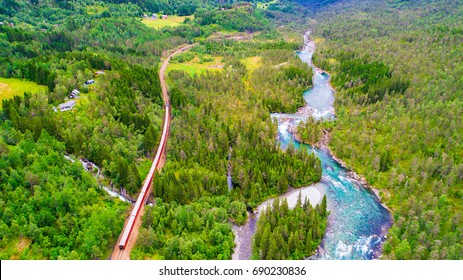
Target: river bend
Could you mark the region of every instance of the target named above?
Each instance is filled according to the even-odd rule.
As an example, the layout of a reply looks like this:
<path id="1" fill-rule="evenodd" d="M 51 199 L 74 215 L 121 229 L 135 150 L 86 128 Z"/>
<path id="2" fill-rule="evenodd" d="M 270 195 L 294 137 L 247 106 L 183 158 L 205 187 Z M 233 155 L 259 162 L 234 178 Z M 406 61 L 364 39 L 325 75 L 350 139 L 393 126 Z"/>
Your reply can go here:
<path id="1" fill-rule="evenodd" d="M 330 75 L 312 65 L 312 57 L 315 50 L 315 43 L 310 39 L 309 34 L 305 34 L 305 45 L 303 50 L 297 53 L 300 59 L 313 68 L 313 87 L 304 93 L 305 106 L 295 114 L 285 114 L 277 113 L 271 115 L 278 123 L 278 141 L 283 150 L 291 143 L 296 149 L 305 149 L 310 153 L 315 153 L 321 161 L 322 167 L 322 180 L 317 184 L 289 192 L 280 196 L 280 198 L 295 196 L 301 191 L 303 199 L 307 197 L 313 205 L 318 203 L 323 195 L 327 195 L 327 203 L 330 214 L 324 238 L 315 255 L 310 259 L 346 259 L 353 260 L 374 259 L 380 257 L 382 253 L 382 244 L 386 237 L 386 233 L 392 223 L 390 214 L 371 190 L 355 179 L 352 173 L 335 160 L 327 148 L 316 149 L 296 141 L 292 133 L 299 122 L 304 121 L 309 117 L 325 121 L 329 121 L 335 118 L 334 103 L 335 94 L 330 84 Z M 260 212 L 271 200 L 261 204 L 257 209 L 256 214 L 252 214 L 246 224 L 241 227 L 234 226 L 236 248 L 232 259 L 250 259 L 251 253 L 252 237 L 255 231 Z M 292 207 L 291 199 L 288 199 L 289 206 Z"/>

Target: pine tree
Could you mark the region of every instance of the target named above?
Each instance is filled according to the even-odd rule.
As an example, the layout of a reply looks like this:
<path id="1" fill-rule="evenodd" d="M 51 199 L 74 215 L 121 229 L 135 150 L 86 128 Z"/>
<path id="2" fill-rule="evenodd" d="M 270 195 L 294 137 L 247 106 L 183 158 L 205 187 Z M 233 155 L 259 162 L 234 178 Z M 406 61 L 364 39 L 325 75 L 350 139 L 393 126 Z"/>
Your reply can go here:
<path id="1" fill-rule="evenodd" d="M 129 169 L 126 161 L 123 157 L 119 157 L 117 161 L 116 162 L 116 176 L 115 180 L 116 184 L 120 187 L 126 187 L 128 181 L 129 173 Z"/>
<path id="2" fill-rule="evenodd" d="M 151 124 L 143 137 L 142 144 L 142 148 L 144 152 L 145 152 L 148 157 L 152 150 L 153 151 L 158 140 L 159 135 L 157 131 L 154 128 Z"/>
<path id="3" fill-rule="evenodd" d="M 380 160 L 380 170 L 381 172 L 385 172 L 385 171 L 389 170 L 392 164 L 392 158 L 390 150 L 388 150 L 382 154 Z"/>
<path id="4" fill-rule="evenodd" d="M 279 259 L 279 253 L 280 249 L 278 248 L 277 243 L 275 238 L 271 238 L 270 243 L 269 250 L 268 248 L 268 253 L 267 253 L 265 258 L 264 259 L 268 260 L 272 260 Z"/>
<path id="5" fill-rule="evenodd" d="M 266 226 L 263 231 L 260 243 L 260 247 L 258 252 L 260 260 L 261 259 L 267 259 L 268 252 L 269 248 L 270 234 L 271 236 L 270 226 Z"/>

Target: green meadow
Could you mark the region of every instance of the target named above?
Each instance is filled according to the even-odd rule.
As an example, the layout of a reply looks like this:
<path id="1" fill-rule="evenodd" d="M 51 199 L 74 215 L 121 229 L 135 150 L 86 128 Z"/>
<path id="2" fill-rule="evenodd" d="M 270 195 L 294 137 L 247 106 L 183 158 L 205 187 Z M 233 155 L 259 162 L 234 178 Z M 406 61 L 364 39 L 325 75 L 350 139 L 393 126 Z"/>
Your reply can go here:
<path id="1" fill-rule="evenodd" d="M 216 56 L 208 56 L 200 57 L 195 54 L 194 58 L 187 62 L 181 62 L 171 61 L 168 67 L 168 71 L 177 70 L 186 71 L 191 77 L 197 74 L 201 74 L 207 71 L 219 71 L 223 69 L 222 57 Z"/>
<path id="2" fill-rule="evenodd" d="M 5 99 L 9 99 L 16 95 L 22 95 L 26 92 L 36 93 L 41 91 L 45 91 L 47 87 L 39 85 L 33 82 L 23 80 L 14 78 L 6 78 L 0 77 L 0 108 L 2 108 L 2 101 Z"/>
<path id="3" fill-rule="evenodd" d="M 193 20 L 193 16 L 183 16 L 169 15 L 167 19 L 161 19 L 159 15 L 158 14 L 158 19 L 153 19 L 147 18 L 142 20 L 142 23 L 151 28 L 158 29 L 160 29 L 164 27 L 173 27 L 178 26 L 182 24 L 186 18 L 191 18 L 189 19 Z"/>

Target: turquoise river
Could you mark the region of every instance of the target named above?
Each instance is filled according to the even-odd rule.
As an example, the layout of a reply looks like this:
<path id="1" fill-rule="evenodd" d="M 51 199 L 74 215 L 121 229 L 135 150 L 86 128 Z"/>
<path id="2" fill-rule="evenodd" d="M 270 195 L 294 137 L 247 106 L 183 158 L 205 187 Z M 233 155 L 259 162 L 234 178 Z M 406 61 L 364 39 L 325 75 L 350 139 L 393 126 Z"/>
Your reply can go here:
<path id="1" fill-rule="evenodd" d="M 294 114 L 272 114 L 272 118 L 278 122 L 278 140 L 282 149 L 286 148 L 290 143 L 298 149 L 305 149 L 310 153 L 315 153 L 321 161 L 322 167 L 322 180 L 317 184 L 283 194 L 279 198 L 287 198 L 290 206 L 296 202 L 295 198 L 299 192 L 313 203 L 318 203 L 322 194 L 326 196 L 330 213 L 327 230 L 321 244 L 314 255 L 309 259 L 344 259 L 353 260 L 374 259 L 380 257 L 382 252 L 382 244 L 386 237 L 387 231 L 391 225 L 391 216 L 389 212 L 382 204 L 374 192 L 355 178 L 354 173 L 346 169 L 335 159 L 327 148 L 316 149 L 296 141 L 292 133 L 299 122 L 303 121 L 309 117 L 329 121 L 335 119 L 334 102 L 335 94 L 330 84 L 330 75 L 312 65 L 312 56 L 315 50 L 315 46 L 308 33 L 304 35 L 305 41 L 305 48 L 298 54 L 299 58 L 314 69 L 313 87 L 304 93 L 305 107 Z M 270 201 L 266 201 L 259 206 L 244 226 L 240 227 L 234 227 L 236 248 L 232 259 L 249 259 L 251 255 L 251 248 L 252 238 L 260 212 Z"/>

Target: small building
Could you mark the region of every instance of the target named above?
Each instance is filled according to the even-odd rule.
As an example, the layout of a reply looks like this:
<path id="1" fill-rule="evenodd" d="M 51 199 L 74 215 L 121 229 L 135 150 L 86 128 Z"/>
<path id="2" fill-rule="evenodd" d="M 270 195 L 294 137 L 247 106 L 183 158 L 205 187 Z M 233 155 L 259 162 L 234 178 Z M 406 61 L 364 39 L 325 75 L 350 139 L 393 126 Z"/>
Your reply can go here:
<path id="1" fill-rule="evenodd" d="M 76 89 L 75 89 L 69 94 L 69 98 L 73 99 L 74 98 L 78 98 L 80 94 L 80 91 Z"/>
<path id="2" fill-rule="evenodd" d="M 70 110 L 74 109 L 73 108 L 76 104 L 77 103 L 73 100 L 69 100 L 71 101 L 68 101 L 59 105 L 60 111 L 62 112 Z"/>
<path id="3" fill-rule="evenodd" d="M 95 83 L 94 79 L 89 79 L 91 80 L 87 80 L 85 83 L 85 85 L 90 85 Z"/>
<path id="4" fill-rule="evenodd" d="M 162 15 L 161 18 L 164 19 L 168 19 L 168 15 Z"/>
<path id="5" fill-rule="evenodd" d="M 100 70 L 96 72 L 95 75 L 96 76 L 102 75 L 106 73 L 102 70 Z"/>
<path id="6" fill-rule="evenodd" d="M 143 18 L 148 18 L 148 15 L 147 14 L 143 14 Z"/>
<path id="7" fill-rule="evenodd" d="M 155 19 L 153 20 L 157 19 L 157 14 L 153 13 L 155 14 L 152 14 L 151 19 Z"/>
<path id="8" fill-rule="evenodd" d="M 1 22 L 0 21 L 0 25 L 3 25 L 5 23 Z"/>

